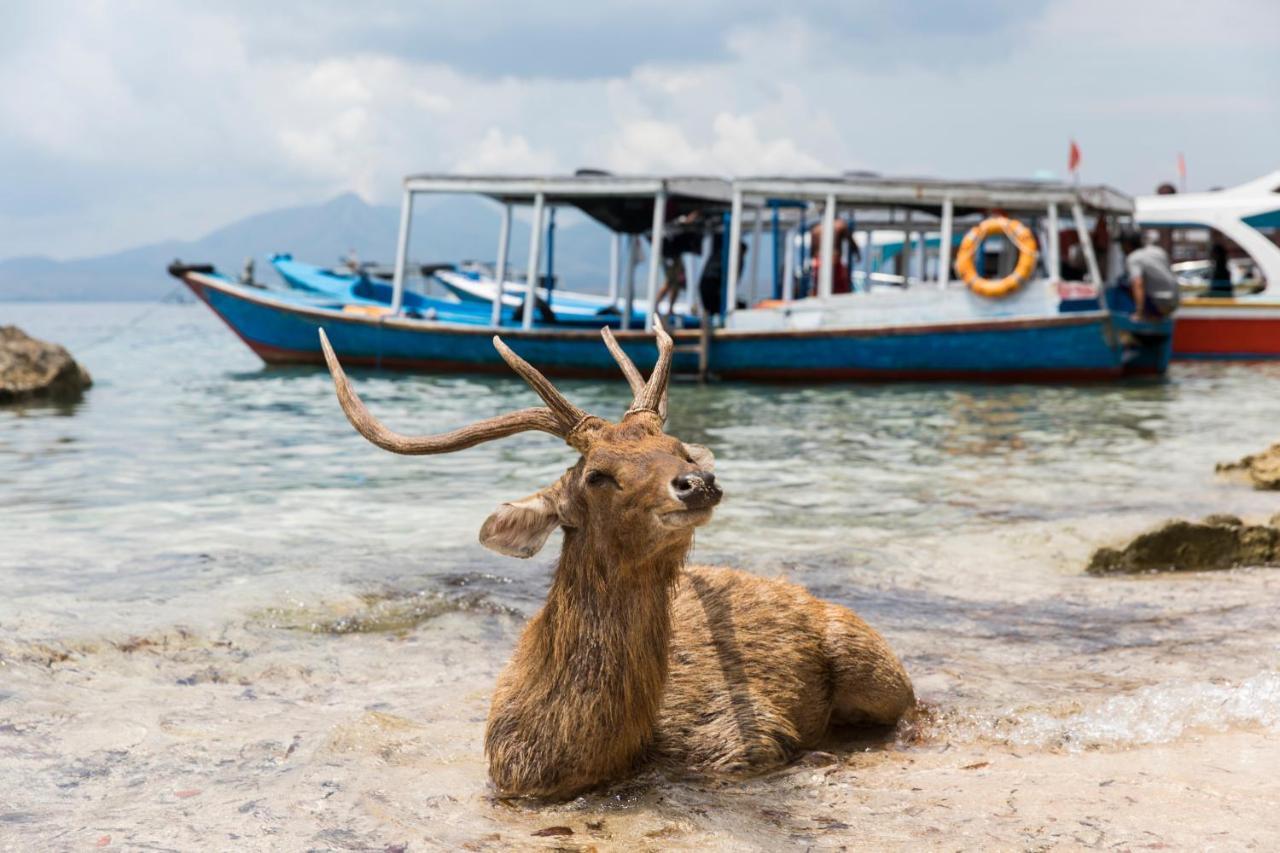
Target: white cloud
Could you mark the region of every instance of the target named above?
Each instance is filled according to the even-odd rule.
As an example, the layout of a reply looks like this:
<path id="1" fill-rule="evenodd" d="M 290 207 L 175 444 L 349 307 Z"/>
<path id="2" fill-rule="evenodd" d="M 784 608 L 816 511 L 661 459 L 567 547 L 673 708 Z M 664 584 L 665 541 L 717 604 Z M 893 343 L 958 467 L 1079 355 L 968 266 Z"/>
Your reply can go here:
<path id="1" fill-rule="evenodd" d="M 692 143 L 683 129 L 675 123 L 650 119 L 629 121 L 617 129 L 607 156 L 608 167 L 621 172 L 670 172 L 739 175 L 755 173 L 792 173 L 829 171 L 818 159 L 802 151 L 792 139 L 783 137 L 766 140 L 762 138 L 752 117 L 721 113 L 715 116 L 711 124 L 712 137 L 703 145 Z"/>
<path id="2" fill-rule="evenodd" d="M 1062 168 L 1068 138 L 1078 138 L 1085 151 L 1086 177 L 1140 193 L 1170 175 L 1175 151 L 1185 151 L 1197 181 L 1228 186 L 1275 167 L 1274 141 L 1280 134 L 1280 60 L 1271 43 L 1280 27 L 1280 5 L 1263 0 L 1226 0 L 1221 4 L 1071 0 L 1017 3 L 985 0 L 979 27 L 974 11 L 937 3 L 904 4 L 859 0 L 779 13 L 776 4 L 744 1 L 669 15 L 662 54 L 635 48 L 637 14 L 618 4 L 602 4 L 585 17 L 554 2 L 542 24 L 525 17 L 484 22 L 480 55 L 450 65 L 447 52 L 419 48 L 426 30 L 436 45 L 476 14 L 463 3 L 435 15 L 406 3 L 367 13 L 340 2 L 306 6 L 316 23 L 290 41 L 300 5 L 138 0 L 127 5 L 52 0 L 19 8 L 0 35 L 0 257 L 38 252 L 79 256 L 169 237 L 194 237 L 233 218 L 271 207 L 318 201 L 351 188 L 374 201 L 394 202 L 402 174 L 425 171 L 541 171 L 600 165 L 614 170 L 721 173 L 838 171 L 851 168 L 957 176 L 1023 175 Z M 561 57 L 534 56 L 581 41 L 585 50 Z"/>
<path id="3" fill-rule="evenodd" d="M 534 151 L 524 137 L 518 134 L 508 136 L 497 128 L 490 128 L 474 148 L 454 163 L 454 171 L 461 173 L 478 174 L 494 173 L 501 174 L 542 173 L 556 170 L 555 158 L 546 152 Z"/>

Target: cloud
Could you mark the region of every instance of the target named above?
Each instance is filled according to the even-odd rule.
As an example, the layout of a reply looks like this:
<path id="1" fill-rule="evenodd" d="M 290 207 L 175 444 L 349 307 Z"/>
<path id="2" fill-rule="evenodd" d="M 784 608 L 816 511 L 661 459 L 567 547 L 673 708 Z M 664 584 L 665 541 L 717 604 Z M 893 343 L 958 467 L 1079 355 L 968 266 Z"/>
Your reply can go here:
<path id="1" fill-rule="evenodd" d="M 0 257 L 32 253 L 74 257 L 169 237 L 194 237 L 234 218 L 265 209 L 319 201 L 353 188 L 374 202 L 395 202 L 403 174 L 427 171 L 542 171 L 601 165 L 619 171 L 810 172 L 855 169 L 976 177 L 1061 171 L 1069 137 L 1084 147 L 1086 177 L 1138 193 L 1171 176 L 1176 151 L 1185 151 L 1195 185 L 1231 185 L 1276 167 L 1273 140 L 1280 136 L 1280 57 L 1271 43 L 1280 27 L 1280 5 L 1260 0 L 1230 0 L 1211 6 L 1175 0 L 1116 4 L 1105 0 L 989 0 L 976 4 L 820 0 L 797 8 L 756 0 L 660 1 L 643 9 L 610 0 L 589 5 L 554 1 L 520 8 L 492 0 L 362 5 L 332 0 L 125 2 L 50 0 L 8 9 L 0 44 Z"/>
<path id="2" fill-rule="evenodd" d="M 497 128 L 490 128 L 472 151 L 465 154 L 455 163 L 452 171 L 471 174 L 522 174 L 551 172 L 556 170 L 555 159 L 550 153 L 534 151 L 524 137 L 518 134 L 508 136 Z"/>
<path id="3" fill-rule="evenodd" d="M 702 146 L 690 141 L 682 128 L 674 123 L 650 119 L 631 121 L 619 127 L 607 157 L 608 166 L 616 171 L 698 173 L 720 175 L 811 173 L 831 171 L 816 158 L 803 152 L 791 138 L 762 139 L 755 121 L 751 117 L 722 113 L 715 116 L 711 124 L 712 137 Z"/>

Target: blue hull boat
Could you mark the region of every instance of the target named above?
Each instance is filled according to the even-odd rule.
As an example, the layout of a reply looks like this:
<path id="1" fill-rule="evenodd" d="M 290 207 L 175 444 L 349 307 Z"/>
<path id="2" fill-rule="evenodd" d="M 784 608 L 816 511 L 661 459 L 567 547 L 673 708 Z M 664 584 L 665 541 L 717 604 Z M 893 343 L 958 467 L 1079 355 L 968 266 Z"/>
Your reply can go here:
<path id="1" fill-rule="evenodd" d="M 280 253 L 269 258 L 273 267 L 289 287 L 300 292 L 325 297 L 353 305 L 390 306 L 393 295 L 393 285 L 372 276 L 331 269 L 298 261 L 288 254 Z M 554 291 L 550 300 L 539 300 L 539 318 L 542 323 L 598 329 L 602 326 L 617 328 L 621 325 L 621 312 L 604 297 L 570 292 Z M 462 312 L 474 317 L 476 322 L 489 323 L 491 318 L 493 283 L 475 273 L 442 270 L 433 273 L 433 279 L 455 296 L 456 300 L 433 300 L 423 297 L 427 306 L 449 306 L 449 314 Z M 515 324 L 523 302 L 524 286 L 508 283 L 503 310 L 504 323 Z M 645 316 L 642 304 L 633 311 L 632 326 L 644 326 Z M 688 315 L 675 318 L 678 325 L 692 327 L 697 325 L 697 319 Z M 406 290 L 406 306 L 412 310 L 408 300 L 419 295 Z"/>
<path id="2" fill-rule="evenodd" d="M 569 321 L 596 325 L 600 316 L 620 313 L 620 300 L 612 302 L 606 296 L 570 291 L 556 290 L 549 293 L 548 302 L 557 317 Z M 490 307 L 497 289 L 495 280 L 491 277 L 467 270 L 456 271 L 440 270 L 434 274 L 434 279 L 461 301 L 479 303 Z M 507 281 L 503 287 L 503 302 L 506 307 L 517 308 L 523 303 L 526 293 L 525 284 Z M 698 318 L 691 313 L 687 304 L 677 303 L 675 317 L 668 317 L 668 325 L 684 328 L 698 327 Z M 634 302 L 631 325 L 638 327 L 645 325 L 648 303 L 642 300 Z"/>
<path id="3" fill-rule="evenodd" d="M 652 317 L 618 311 L 615 304 L 655 305 L 670 257 L 686 264 L 699 251 L 696 295 L 708 319 L 701 329 L 674 328 L 676 371 L 726 379 L 799 382 L 929 380 L 1057 382 L 1165 373 L 1171 355 L 1174 319 L 1136 319 L 1121 290 L 1104 286 L 1123 266 L 1115 253 L 1095 252 L 1090 221 L 1115 229 L 1132 216 L 1132 200 L 1106 187 L 1011 181 L 962 182 L 861 177 L 720 179 L 707 177 L 617 176 L 587 173 L 573 176 L 411 176 L 406 178 L 395 269 L 389 284 L 372 275 L 339 275 L 281 256 L 275 266 L 292 286 L 275 291 L 238 283 L 204 265 L 169 268 L 268 364 L 321 364 L 318 330 L 324 328 L 344 364 L 445 373 L 507 371 L 491 342 L 496 332 L 549 375 L 615 377 L 616 364 L 597 336 L 608 325 L 637 366 L 653 365 Z M 515 206 L 532 208 L 525 281 L 553 280 L 547 209 L 574 208 L 612 231 L 609 259 L 609 299 L 536 288 L 502 295 L 500 316 L 491 314 L 502 273 L 449 279 L 466 298 L 433 298 L 406 289 L 414 198 L 426 193 L 477 194 L 497 203 L 502 213 L 494 269 L 506 271 Z M 870 251 L 896 233 L 901 236 L 894 287 L 857 287 L 858 247 L 868 250 L 861 282 L 873 282 Z M 1085 273 L 1064 262 L 1064 235 L 1083 248 Z M 774 287 L 762 294 L 761 255 L 766 253 Z M 638 259 L 647 254 L 643 297 L 635 280 Z M 426 267 L 421 272 L 443 280 L 447 270 Z M 953 260 L 955 236 L 968 227 Z"/>
<path id="4" fill-rule="evenodd" d="M 1169 360 L 1172 322 L 1140 323 L 1098 308 L 1094 306 L 1045 317 L 993 317 L 985 320 L 794 330 L 723 328 L 711 332 L 705 356 L 719 378 L 770 381 L 961 380 L 994 382 L 1095 380 L 1164 372 Z M 439 313 L 435 318 L 391 314 L 380 306 L 358 305 L 318 296 L 248 287 L 204 267 L 175 264 L 169 268 L 268 364 L 322 364 L 318 330 L 323 327 L 342 362 L 378 368 L 430 372 L 505 372 L 507 367 L 491 344 L 493 335 L 499 331 L 514 349 L 549 375 L 616 378 L 617 364 L 599 342 L 598 329 L 550 327 L 496 329 L 471 315 Z M 625 330 L 614 333 L 625 351 L 644 370 L 652 367 L 656 352 L 651 331 Z M 675 331 L 677 373 L 697 370 L 699 331 Z"/>

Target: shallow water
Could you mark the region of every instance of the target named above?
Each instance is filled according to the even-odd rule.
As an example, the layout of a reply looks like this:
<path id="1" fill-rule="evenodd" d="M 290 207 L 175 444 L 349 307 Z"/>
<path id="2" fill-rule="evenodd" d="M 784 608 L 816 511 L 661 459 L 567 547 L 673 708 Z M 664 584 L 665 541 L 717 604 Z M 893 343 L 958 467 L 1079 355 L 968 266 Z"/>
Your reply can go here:
<path id="1" fill-rule="evenodd" d="M 351 432 L 320 370 L 268 370 L 201 305 L 7 305 L 0 318 L 70 347 L 97 382 L 81 405 L 0 410 L 0 756 L 0 825 L 0 838 L 39 839 L 54 825 L 79 827 L 62 841 L 72 847 L 107 836 L 160 845 L 371 847 L 413 838 L 420 845 L 568 843 L 565 837 L 528 837 L 540 825 L 577 821 L 576 843 L 679 845 L 925 841 L 940 808 L 925 808 L 873 836 L 857 821 L 879 790 L 916 791 L 954 755 L 976 767 L 995 754 L 1058 762 L 1115 760 L 1112 776 L 1172 751 L 1184 766 L 1208 739 L 1274 757 L 1280 725 L 1280 572 L 1258 568 L 1171 577 L 1093 578 L 1081 573 L 1091 551 L 1166 517 L 1232 512 L 1260 520 L 1280 510 L 1280 498 L 1214 478 L 1213 465 L 1270 444 L 1280 423 L 1280 365 L 1178 365 L 1168 380 L 1057 388 L 914 385 L 802 389 L 740 385 L 672 388 L 670 431 L 713 448 L 728 499 L 699 537 L 695 558 L 787 577 L 860 611 L 900 652 L 930 710 L 928 720 L 870 755 L 837 751 L 836 768 L 797 768 L 767 780 L 702 787 L 652 781 L 542 815 L 488 800 L 479 749 L 488 690 L 523 619 L 538 607 L 556 541 L 529 563 L 489 555 L 474 539 L 492 507 L 545 485 L 573 460 L 553 439 L 534 433 L 442 458 L 401 458 L 379 451 Z M 438 431 L 529 403 L 533 395 L 516 380 L 356 374 L 353 379 L 372 410 L 404 431 Z M 630 397 L 623 383 L 560 383 L 584 409 L 616 417 Z M 1037 837 L 1022 825 L 996 840 L 1026 846 Z M 1128 840 L 1151 830 L 1117 823 L 1106 838 Z M 959 773 L 972 790 L 986 770 Z"/>

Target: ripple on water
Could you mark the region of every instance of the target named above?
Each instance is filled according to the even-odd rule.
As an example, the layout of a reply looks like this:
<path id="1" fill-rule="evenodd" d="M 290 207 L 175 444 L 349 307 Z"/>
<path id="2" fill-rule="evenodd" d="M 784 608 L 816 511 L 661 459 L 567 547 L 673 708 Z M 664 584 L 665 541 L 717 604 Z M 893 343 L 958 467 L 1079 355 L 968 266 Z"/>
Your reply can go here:
<path id="1" fill-rule="evenodd" d="M 1071 694 L 1093 709 L 1111 697 L 1186 686 L 1186 701 L 1219 699 L 1197 687 L 1208 664 L 1246 693 L 1274 655 L 1276 581 L 1247 573 L 1150 581 L 1085 579 L 1080 573 L 1091 549 L 1129 536 L 1165 516 L 1201 517 L 1213 511 L 1265 517 L 1275 511 L 1275 498 L 1214 478 L 1213 465 L 1269 445 L 1280 420 L 1280 365 L 1177 365 L 1168 381 L 1061 387 L 934 385 L 791 387 L 738 385 L 677 385 L 671 390 L 672 433 L 712 447 L 727 497 L 714 522 L 700 532 L 696 558 L 787 576 L 862 612 L 902 654 L 927 700 L 989 720 L 1018 707 L 1051 721 Z M 164 307 L 113 339 L 139 306 L 13 306 L 11 319 L 81 355 L 99 383 L 75 410 L 37 407 L 0 413 L 0 640 L 38 642 L 160 631 L 178 624 L 212 632 L 250 612 L 296 633 L 431 633 L 442 625 L 533 612 L 547 583 L 557 540 L 536 561 L 511 561 L 480 550 L 475 534 L 493 507 L 550 483 L 573 459 L 563 446 L 541 435 L 525 435 L 441 458 L 381 454 L 353 433 L 334 402 L 329 377 L 319 369 L 266 370 L 202 305 Z M 367 404 L 396 429 L 436 432 L 532 403 L 532 393 L 517 380 L 352 373 Z M 624 382 L 563 382 L 565 393 L 589 410 L 616 417 L 630 399 Z M 306 660 L 324 653 L 295 635 L 289 653 Z"/>

